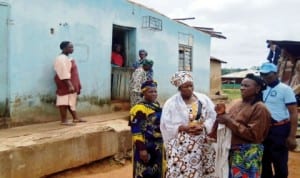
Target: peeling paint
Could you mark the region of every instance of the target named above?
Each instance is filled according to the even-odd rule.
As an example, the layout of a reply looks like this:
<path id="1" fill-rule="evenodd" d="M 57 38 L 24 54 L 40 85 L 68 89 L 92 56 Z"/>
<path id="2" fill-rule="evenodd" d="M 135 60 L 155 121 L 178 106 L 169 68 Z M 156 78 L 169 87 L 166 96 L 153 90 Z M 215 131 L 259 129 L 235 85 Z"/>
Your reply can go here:
<path id="1" fill-rule="evenodd" d="M 0 102 L 0 117 L 9 117 L 10 114 L 9 109 L 9 103 L 8 105 L 9 102 L 7 97 L 5 101 L 6 102 Z"/>
<path id="2" fill-rule="evenodd" d="M 55 105 L 56 101 L 56 96 L 49 94 L 43 94 L 45 95 L 31 96 L 33 95 L 23 96 L 17 96 L 11 103 L 11 115 L 10 120 L 9 127 L 31 124 L 36 123 L 40 123 L 52 121 L 56 121 L 60 119 L 59 111 Z M 106 98 L 102 98 L 97 96 L 79 96 L 77 104 L 77 109 L 80 116 L 85 116 L 98 114 L 110 112 L 113 110 L 112 108 L 110 99 Z M 0 103 L 0 108 L 4 105 Z M 68 117 L 72 117 L 69 114 Z"/>
<path id="3" fill-rule="evenodd" d="M 56 96 L 50 95 L 40 95 L 39 98 L 40 96 L 40 101 L 43 103 L 51 104 L 55 104 L 56 100 Z"/>
<path id="4" fill-rule="evenodd" d="M 102 106 L 107 105 L 105 104 L 109 105 L 111 104 L 111 100 L 109 99 L 99 98 L 101 97 L 95 96 L 82 96 L 84 97 L 79 97 L 78 101 L 81 102 L 87 101 L 88 102 L 92 105 L 96 105 L 101 107 Z"/>

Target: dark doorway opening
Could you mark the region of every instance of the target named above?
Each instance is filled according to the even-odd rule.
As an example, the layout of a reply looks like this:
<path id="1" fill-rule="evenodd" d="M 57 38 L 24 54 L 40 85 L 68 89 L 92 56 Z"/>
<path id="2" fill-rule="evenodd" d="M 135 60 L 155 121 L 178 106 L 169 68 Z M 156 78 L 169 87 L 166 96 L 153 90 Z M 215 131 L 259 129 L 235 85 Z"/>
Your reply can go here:
<path id="1" fill-rule="evenodd" d="M 112 40 L 112 51 L 114 46 L 115 45 L 117 44 L 121 45 L 121 49 L 120 53 L 124 59 L 124 63 L 122 67 L 117 67 L 114 65 L 112 65 L 111 86 L 111 99 L 113 100 L 124 101 L 129 101 L 129 83 L 133 70 L 132 66 L 136 59 L 136 30 L 135 28 L 116 25 L 113 25 Z"/>

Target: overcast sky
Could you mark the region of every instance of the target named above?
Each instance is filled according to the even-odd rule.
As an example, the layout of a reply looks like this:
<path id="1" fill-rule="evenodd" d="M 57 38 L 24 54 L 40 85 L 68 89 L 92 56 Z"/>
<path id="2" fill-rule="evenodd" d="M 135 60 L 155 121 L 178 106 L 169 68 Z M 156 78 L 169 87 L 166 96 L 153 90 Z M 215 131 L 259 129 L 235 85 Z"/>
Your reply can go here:
<path id="1" fill-rule="evenodd" d="M 231 68 L 249 68 L 252 66 L 257 66 L 266 61 L 268 50 L 266 43 L 266 39 L 273 40 L 287 40 L 300 41 L 300 0 L 130 0 L 144 5 L 149 8 L 154 9 L 171 18 L 177 18 L 194 17 L 197 19 L 183 22 L 193 26 L 208 27 L 212 27 L 216 31 L 222 32 L 228 39 L 221 39 L 213 38 L 211 46 L 211 55 L 217 58 L 227 62 L 227 64 L 222 64 L 222 67 Z"/>

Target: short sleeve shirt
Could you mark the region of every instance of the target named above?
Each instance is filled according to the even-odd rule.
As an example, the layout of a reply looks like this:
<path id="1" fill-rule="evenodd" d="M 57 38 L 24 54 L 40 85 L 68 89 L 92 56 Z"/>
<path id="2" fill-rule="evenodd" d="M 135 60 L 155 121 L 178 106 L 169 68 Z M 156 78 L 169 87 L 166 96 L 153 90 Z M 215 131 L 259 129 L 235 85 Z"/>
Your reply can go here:
<path id="1" fill-rule="evenodd" d="M 280 121 L 286 119 L 290 117 L 287 105 L 292 104 L 296 104 L 296 100 L 295 95 L 292 89 L 292 88 L 285 84 L 280 82 L 280 83 L 273 88 L 268 86 L 266 90 L 264 90 L 263 95 L 263 100 L 268 109 L 271 113 L 272 118 L 277 121 Z"/>
<path id="2" fill-rule="evenodd" d="M 63 54 L 59 55 L 55 60 L 54 64 L 54 68 L 60 80 L 70 79 L 71 77 L 71 68 L 72 66 L 71 59 L 67 56 Z"/>

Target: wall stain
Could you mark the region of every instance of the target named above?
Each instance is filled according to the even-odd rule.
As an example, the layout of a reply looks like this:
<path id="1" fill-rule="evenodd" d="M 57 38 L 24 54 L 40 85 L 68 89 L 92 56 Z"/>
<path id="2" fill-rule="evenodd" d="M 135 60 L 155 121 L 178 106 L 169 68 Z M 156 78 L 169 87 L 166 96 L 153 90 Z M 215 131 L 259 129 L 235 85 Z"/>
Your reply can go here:
<path id="1" fill-rule="evenodd" d="M 40 95 L 39 97 L 41 102 L 44 103 L 51 104 L 55 104 L 56 102 L 56 96 L 50 95 Z"/>
<path id="2" fill-rule="evenodd" d="M 78 100 L 80 102 L 88 102 L 92 105 L 100 106 L 101 107 L 105 105 L 109 105 L 111 104 L 111 100 L 109 99 L 99 98 L 101 97 L 95 96 L 81 96 L 83 97 L 79 97 Z"/>
<path id="3" fill-rule="evenodd" d="M 13 101 L 11 101 L 9 105 L 11 108 L 9 113 L 10 115 L 1 121 L 2 117 L 0 120 L 0 129 L 6 127 L 12 127 L 31 124 L 38 123 L 42 123 L 61 120 L 60 119 L 59 111 L 56 106 L 56 96 L 52 94 L 43 94 L 34 96 L 30 95 L 26 96 L 16 96 Z M 95 96 L 80 95 L 78 98 L 77 107 L 78 112 L 81 117 L 112 112 L 119 110 L 124 110 L 123 103 L 112 103 L 111 98 L 103 98 Z M 5 108 L 5 103 L 0 103 L 0 109 Z M 120 104 L 120 109 L 118 109 Z"/>

